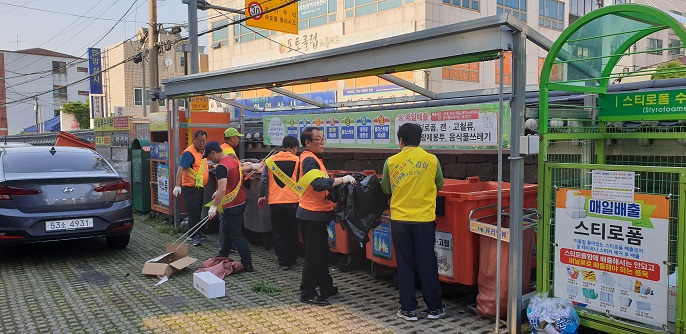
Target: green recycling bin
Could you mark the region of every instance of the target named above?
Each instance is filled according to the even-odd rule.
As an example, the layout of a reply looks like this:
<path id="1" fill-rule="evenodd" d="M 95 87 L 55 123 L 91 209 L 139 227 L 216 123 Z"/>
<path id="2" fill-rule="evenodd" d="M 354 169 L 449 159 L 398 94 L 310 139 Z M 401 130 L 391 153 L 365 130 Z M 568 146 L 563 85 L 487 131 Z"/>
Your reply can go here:
<path id="1" fill-rule="evenodd" d="M 147 213 L 151 211 L 150 168 L 150 139 L 134 139 L 131 148 L 131 186 L 134 210 Z"/>

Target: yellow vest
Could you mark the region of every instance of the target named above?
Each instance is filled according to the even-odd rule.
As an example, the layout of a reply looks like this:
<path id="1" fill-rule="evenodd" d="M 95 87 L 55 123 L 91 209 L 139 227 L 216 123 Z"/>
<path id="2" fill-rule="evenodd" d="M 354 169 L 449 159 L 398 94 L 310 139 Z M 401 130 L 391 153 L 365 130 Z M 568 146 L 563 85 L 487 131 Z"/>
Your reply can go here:
<path id="1" fill-rule="evenodd" d="M 182 186 L 193 186 L 198 188 L 203 187 L 207 184 L 209 177 L 207 162 L 207 159 L 202 158 L 203 153 L 198 152 L 193 145 L 191 145 L 183 151 L 185 152 L 190 152 L 194 156 L 194 160 L 193 165 L 189 168 L 184 169 L 184 173 L 182 175 Z"/>
<path id="2" fill-rule="evenodd" d="M 233 147 L 230 145 L 226 143 L 222 143 L 220 146 L 225 154 L 230 155 L 236 155 L 236 153 Z"/>
<path id="3" fill-rule="evenodd" d="M 418 222 L 434 222 L 436 217 L 435 213 L 436 205 L 437 188 L 435 181 L 437 170 L 437 160 L 436 156 L 425 151 L 419 147 L 408 147 L 387 159 L 387 163 L 392 194 L 390 205 L 391 220 Z"/>

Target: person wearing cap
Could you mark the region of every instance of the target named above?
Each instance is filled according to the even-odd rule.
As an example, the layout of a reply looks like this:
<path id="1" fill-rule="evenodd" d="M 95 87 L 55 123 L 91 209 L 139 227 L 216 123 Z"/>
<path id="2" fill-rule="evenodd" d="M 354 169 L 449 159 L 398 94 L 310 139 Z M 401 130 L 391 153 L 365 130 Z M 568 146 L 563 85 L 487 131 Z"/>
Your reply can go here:
<path id="1" fill-rule="evenodd" d="M 235 151 L 235 148 L 238 147 L 240 141 L 240 137 L 243 137 L 244 135 L 240 133 L 236 128 L 227 128 L 224 132 L 224 143 L 221 144 L 221 148 L 222 148 L 225 154 L 230 155 L 237 159 L 238 158 Z"/>
<path id="2" fill-rule="evenodd" d="M 296 154 L 299 143 L 297 138 L 290 136 L 285 136 L 282 142 L 282 147 L 280 152 L 266 159 L 265 163 L 266 167 L 261 176 L 257 206 L 261 209 L 268 201 L 273 229 L 274 246 L 277 257 L 277 262 L 282 270 L 288 270 L 297 260 L 298 237 L 297 230 L 296 210 L 298 206 L 299 198 L 296 184 L 299 170 L 299 159 Z"/>
<path id="3" fill-rule="evenodd" d="M 328 297 L 338 294 L 338 288 L 333 285 L 333 281 L 328 269 L 327 256 L 329 252 L 327 225 L 334 217 L 334 203 L 326 198 L 327 191 L 338 185 L 345 183 L 354 184 L 356 179 L 349 175 L 342 177 L 328 178 L 327 170 L 320 156 L 324 150 L 325 140 L 323 131 L 316 127 L 308 127 L 300 134 L 300 141 L 305 150 L 300 156 L 298 188 L 302 193 L 295 216 L 299 221 L 303 238 L 305 243 L 306 258 L 302 274 L 300 302 L 321 306 L 329 305 Z M 316 288 L 320 288 L 317 294 Z"/>
<path id="4" fill-rule="evenodd" d="M 207 139 L 207 132 L 203 130 L 194 131 L 192 144 L 185 149 L 180 158 L 175 180 L 175 186 L 173 190 L 173 195 L 177 197 L 182 194 L 188 217 L 189 228 L 193 229 L 200 220 L 203 206 L 204 187 L 207 183 L 209 178 L 209 170 L 207 160 L 203 158 L 203 148 Z M 195 231 L 190 237 L 194 246 L 199 246 L 203 237 L 199 231 Z"/>
<path id="5" fill-rule="evenodd" d="M 245 271 L 250 272 L 254 271 L 249 244 L 242 234 L 242 229 L 244 221 L 243 215 L 246 205 L 246 195 L 242 185 L 243 177 L 241 171 L 241 166 L 237 159 L 226 154 L 217 141 L 210 141 L 205 146 L 203 156 L 212 161 L 216 164 L 215 172 L 217 177 L 217 192 L 208 211 L 208 216 L 212 218 L 217 215 L 218 207 L 223 213 L 221 227 L 224 240 L 231 240 L 231 242 L 223 242 L 217 257 L 228 257 L 231 245 L 236 247 L 240 256 Z"/>

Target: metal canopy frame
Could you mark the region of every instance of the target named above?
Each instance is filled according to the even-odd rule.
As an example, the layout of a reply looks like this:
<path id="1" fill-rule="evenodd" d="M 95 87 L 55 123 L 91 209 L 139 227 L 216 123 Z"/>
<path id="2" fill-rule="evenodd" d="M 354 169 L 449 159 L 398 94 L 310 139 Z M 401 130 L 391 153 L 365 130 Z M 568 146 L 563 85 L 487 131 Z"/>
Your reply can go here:
<path id="1" fill-rule="evenodd" d="M 513 56 L 513 68 L 510 106 L 511 114 L 510 120 L 511 138 L 518 138 L 523 131 L 526 84 L 526 45 L 528 40 L 547 51 L 554 45 L 550 40 L 509 14 L 501 14 L 424 30 L 383 39 L 290 58 L 283 60 L 172 78 L 164 81 L 164 90 L 167 98 L 175 99 L 198 95 L 212 96 L 219 101 L 239 106 L 241 125 L 246 106 L 220 97 L 219 94 L 254 89 L 268 89 L 313 104 L 305 98 L 284 90 L 279 87 L 369 76 L 378 76 L 421 94 L 410 98 L 404 98 L 402 102 L 419 101 L 456 97 L 461 93 L 448 93 L 438 94 L 410 83 L 391 78 L 392 73 L 489 60 L 502 59 L 504 51 L 511 51 Z M 509 159 L 510 163 L 511 196 L 510 209 L 510 240 L 508 284 L 508 328 L 511 333 L 521 332 L 522 297 L 523 191 L 524 161 L 520 153 L 520 140 L 512 140 Z M 470 95 L 496 91 L 502 95 L 504 88 L 469 91 Z M 170 114 L 172 123 L 179 117 L 175 102 Z M 361 106 L 365 104 L 339 103 L 328 107 Z M 173 154 L 178 157 L 179 144 L 177 139 Z"/>

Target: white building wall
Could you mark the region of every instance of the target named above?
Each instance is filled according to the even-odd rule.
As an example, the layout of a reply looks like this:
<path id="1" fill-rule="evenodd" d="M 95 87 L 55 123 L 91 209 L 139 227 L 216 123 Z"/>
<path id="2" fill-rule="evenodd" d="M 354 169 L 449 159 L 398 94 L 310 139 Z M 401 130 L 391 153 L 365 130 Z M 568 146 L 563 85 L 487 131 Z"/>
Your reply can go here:
<path id="1" fill-rule="evenodd" d="M 55 117 L 55 110 L 58 110 L 63 102 L 87 102 L 87 96 L 79 95 L 79 91 L 88 91 L 88 80 L 67 87 L 67 96 L 55 96 L 52 91 L 54 85 L 66 85 L 87 77 L 89 73 L 77 72 L 79 67 L 87 69 L 88 65 L 86 59 L 56 57 L 4 51 L 6 75 L 6 90 L 8 103 L 41 93 L 48 92 L 38 97 L 38 105 L 42 112 L 45 120 Z M 34 109 L 35 99 L 30 99 L 19 103 L 7 105 L 8 135 L 19 134 L 25 128 L 36 124 L 36 115 Z M 65 61 L 68 65 L 66 74 L 52 74 L 52 61 Z"/>

